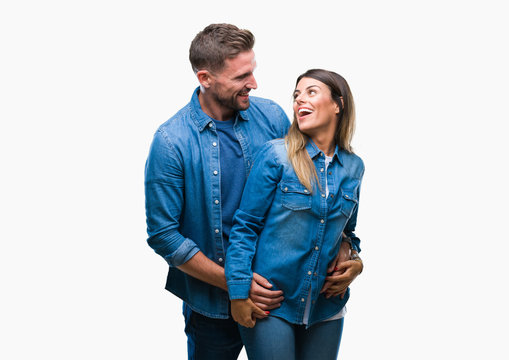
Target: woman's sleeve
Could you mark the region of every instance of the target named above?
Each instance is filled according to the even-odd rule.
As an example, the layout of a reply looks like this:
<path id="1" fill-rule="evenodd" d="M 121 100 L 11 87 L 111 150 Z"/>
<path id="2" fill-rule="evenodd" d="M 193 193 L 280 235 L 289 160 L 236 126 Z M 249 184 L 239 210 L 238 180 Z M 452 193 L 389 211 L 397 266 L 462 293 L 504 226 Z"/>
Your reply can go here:
<path id="1" fill-rule="evenodd" d="M 347 223 L 344 230 L 345 235 L 351 239 L 352 249 L 360 253 L 361 251 L 360 244 L 360 240 L 355 234 L 356 223 L 357 221 L 358 209 L 360 201 L 360 190 L 363 176 L 364 172 L 364 165 L 361 160 L 361 170 L 359 178 L 359 184 L 356 191 L 357 203 L 350 218 Z"/>
<path id="2" fill-rule="evenodd" d="M 259 235 L 263 229 L 265 216 L 272 205 L 278 183 L 280 182 L 282 167 L 279 163 L 272 143 L 266 143 L 259 151 L 255 159 L 253 167 L 246 183 L 240 205 L 234 216 L 232 229 L 230 235 L 225 264 L 225 273 L 230 299 L 248 299 L 252 278 L 252 260 L 256 252 L 256 248 Z"/>

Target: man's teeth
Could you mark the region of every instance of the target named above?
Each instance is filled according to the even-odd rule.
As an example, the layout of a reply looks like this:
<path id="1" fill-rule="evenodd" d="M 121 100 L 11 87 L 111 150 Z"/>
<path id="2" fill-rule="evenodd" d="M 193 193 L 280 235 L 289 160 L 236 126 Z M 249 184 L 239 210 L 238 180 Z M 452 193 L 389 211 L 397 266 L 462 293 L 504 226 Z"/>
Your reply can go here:
<path id="1" fill-rule="evenodd" d="M 312 113 L 312 110 L 303 108 L 304 109 L 299 109 L 299 115 L 303 114 L 304 113 L 308 114 Z"/>

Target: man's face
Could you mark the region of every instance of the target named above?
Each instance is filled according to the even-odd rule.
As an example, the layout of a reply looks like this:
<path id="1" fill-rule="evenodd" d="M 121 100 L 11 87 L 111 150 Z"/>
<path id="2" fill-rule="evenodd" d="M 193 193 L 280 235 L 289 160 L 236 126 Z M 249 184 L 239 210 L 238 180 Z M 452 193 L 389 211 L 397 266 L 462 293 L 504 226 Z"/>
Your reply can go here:
<path id="1" fill-rule="evenodd" d="M 225 60 L 225 68 L 221 72 L 211 75 L 214 80 L 211 84 L 212 95 L 216 102 L 222 107 L 231 110 L 245 110 L 250 106 L 249 97 L 250 90 L 257 88 L 257 84 L 253 74 L 256 64 L 254 52 L 251 50 L 239 53 L 235 58 Z"/>

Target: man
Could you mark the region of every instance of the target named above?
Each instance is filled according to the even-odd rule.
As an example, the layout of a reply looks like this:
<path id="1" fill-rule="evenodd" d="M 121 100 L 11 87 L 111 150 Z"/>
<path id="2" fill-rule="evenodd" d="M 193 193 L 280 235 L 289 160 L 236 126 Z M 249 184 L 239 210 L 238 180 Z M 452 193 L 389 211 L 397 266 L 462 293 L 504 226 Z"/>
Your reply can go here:
<path id="1" fill-rule="evenodd" d="M 256 64 L 253 50 L 254 38 L 251 32 L 228 24 L 212 24 L 197 34 L 190 46 L 190 62 L 199 82 L 190 102 L 160 127 L 154 136 L 145 169 L 145 185 L 148 243 L 170 265 L 166 289 L 182 299 L 188 342 L 188 359 L 237 359 L 242 347 L 236 323 L 231 318 L 224 269 L 224 262 L 233 215 L 239 204 L 245 182 L 257 150 L 268 140 L 284 137 L 290 125 L 289 119 L 279 105 L 269 100 L 250 96 L 250 91 L 258 88 L 253 74 Z M 273 285 L 256 273 L 251 286 L 250 298 L 263 310 L 267 312 L 279 306 L 283 298 L 282 292 L 269 290 Z M 266 313 L 258 313 L 257 318 L 265 317 Z"/>

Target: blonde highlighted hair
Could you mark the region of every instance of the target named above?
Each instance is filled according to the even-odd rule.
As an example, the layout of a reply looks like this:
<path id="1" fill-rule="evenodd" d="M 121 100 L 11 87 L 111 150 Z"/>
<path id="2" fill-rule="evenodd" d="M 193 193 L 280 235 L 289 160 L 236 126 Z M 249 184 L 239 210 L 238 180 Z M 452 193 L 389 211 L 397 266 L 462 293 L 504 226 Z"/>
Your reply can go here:
<path id="1" fill-rule="evenodd" d="M 321 69 L 312 69 L 307 71 L 298 77 L 296 82 L 296 86 L 302 78 L 312 78 L 326 84 L 330 91 L 332 99 L 341 109 L 337 117 L 338 124 L 334 138 L 335 142 L 339 149 L 349 152 L 353 152 L 351 145 L 351 141 L 355 130 L 355 108 L 353 98 L 348 84 L 342 76 L 334 72 Z M 318 176 L 314 165 L 306 149 L 306 145 L 310 138 L 299 129 L 298 122 L 294 113 L 293 121 L 285 140 L 289 160 L 300 182 L 311 192 L 313 191 L 313 183 L 318 183 Z"/>

